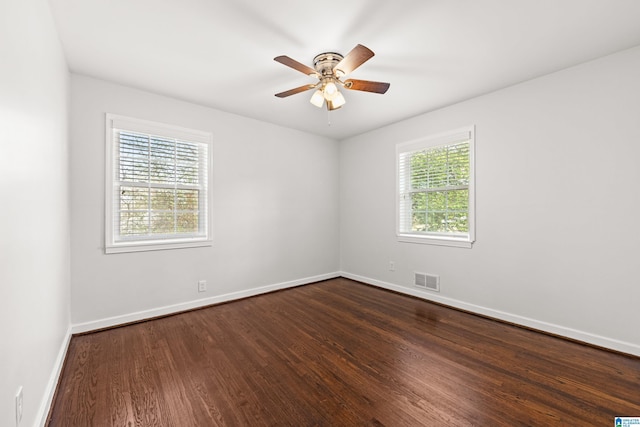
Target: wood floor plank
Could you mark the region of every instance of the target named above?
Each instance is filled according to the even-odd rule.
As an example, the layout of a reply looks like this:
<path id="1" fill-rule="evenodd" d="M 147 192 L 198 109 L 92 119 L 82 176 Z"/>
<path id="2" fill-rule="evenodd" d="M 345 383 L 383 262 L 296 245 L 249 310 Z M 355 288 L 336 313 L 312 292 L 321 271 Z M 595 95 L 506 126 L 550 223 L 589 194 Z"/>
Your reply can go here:
<path id="1" fill-rule="evenodd" d="M 640 358 L 610 352 L 483 318 L 345 279 L 335 279 L 141 323 L 72 338 L 64 370 L 50 416 L 49 426 L 436 426 L 519 426 L 612 425 L 615 415 L 640 416 Z"/>

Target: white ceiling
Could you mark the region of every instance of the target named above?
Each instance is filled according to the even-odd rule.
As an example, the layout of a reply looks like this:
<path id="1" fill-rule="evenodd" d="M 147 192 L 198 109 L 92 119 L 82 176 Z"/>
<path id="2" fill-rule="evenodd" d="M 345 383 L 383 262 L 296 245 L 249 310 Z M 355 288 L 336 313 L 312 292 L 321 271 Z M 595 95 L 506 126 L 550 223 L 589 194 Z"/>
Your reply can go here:
<path id="1" fill-rule="evenodd" d="M 272 123 L 338 139 L 351 136 L 630 47 L 640 45 L 640 0 L 325 0 L 321 2 L 275 0 L 50 0 L 71 72 L 88 75 Z M 383 95 L 345 90 L 346 106 L 329 114 L 325 111 L 309 104 L 310 91 L 280 99 L 273 94 L 315 81 L 309 77 L 272 60 L 282 54 L 311 66 L 315 55 L 329 50 L 345 54 L 360 42 L 377 54 L 348 77 L 390 82 L 392 87 Z"/>

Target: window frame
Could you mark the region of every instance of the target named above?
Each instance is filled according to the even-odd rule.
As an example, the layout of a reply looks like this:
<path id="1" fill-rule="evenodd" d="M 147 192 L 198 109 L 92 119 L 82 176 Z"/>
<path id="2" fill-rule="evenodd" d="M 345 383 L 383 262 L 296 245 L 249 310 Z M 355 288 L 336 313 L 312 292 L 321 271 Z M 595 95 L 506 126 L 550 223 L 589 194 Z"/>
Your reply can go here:
<path id="1" fill-rule="evenodd" d="M 396 235 L 399 242 L 413 243 L 466 248 L 471 248 L 475 240 L 475 126 L 469 126 L 432 135 L 417 139 L 396 144 L 396 154 L 395 158 L 396 168 Z M 401 186 L 402 180 L 400 163 L 401 155 L 405 153 L 456 144 L 464 141 L 469 141 L 469 171 L 468 200 L 468 232 L 464 235 L 449 235 L 445 233 L 411 232 L 401 230 L 401 208 L 403 203 L 402 198 L 403 190 Z"/>
<path id="2" fill-rule="evenodd" d="M 107 113 L 105 117 L 105 241 L 105 254 L 161 250 L 212 246 L 212 188 L 213 138 L 211 133 L 167 124 Z M 206 180 L 202 185 L 206 191 L 205 212 L 200 214 L 198 219 L 203 225 L 204 231 L 195 236 L 171 237 L 171 234 L 156 238 L 135 238 L 117 239 L 118 235 L 115 224 L 115 191 L 120 182 L 116 175 L 117 161 L 116 142 L 115 133 L 119 130 L 178 140 L 191 143 L 207 145 L 206 162 Z"/>

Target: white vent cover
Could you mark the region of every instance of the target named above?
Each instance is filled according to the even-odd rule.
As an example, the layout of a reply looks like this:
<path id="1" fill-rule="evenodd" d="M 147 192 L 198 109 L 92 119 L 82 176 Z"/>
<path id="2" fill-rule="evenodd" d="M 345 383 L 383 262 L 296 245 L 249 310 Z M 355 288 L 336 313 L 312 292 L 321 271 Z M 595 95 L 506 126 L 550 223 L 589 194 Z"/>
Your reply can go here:
<path id="1" fill-rule="evenodd" d="M 421 288 L 439 292 L 439 276 L 422 273 L 414 272 L 414 285 Z"/>

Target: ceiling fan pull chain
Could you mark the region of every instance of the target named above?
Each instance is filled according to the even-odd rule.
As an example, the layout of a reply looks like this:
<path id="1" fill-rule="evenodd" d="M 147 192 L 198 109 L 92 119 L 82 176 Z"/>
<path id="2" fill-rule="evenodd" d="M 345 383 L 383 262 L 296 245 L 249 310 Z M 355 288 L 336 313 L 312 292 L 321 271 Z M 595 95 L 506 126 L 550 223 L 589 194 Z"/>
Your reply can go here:
<path id="1" fill-rule="evenodd" d="M 330 128 L 331 125 L 330 114 L 331 110 L 327 109 L 327 123 Z"/>

